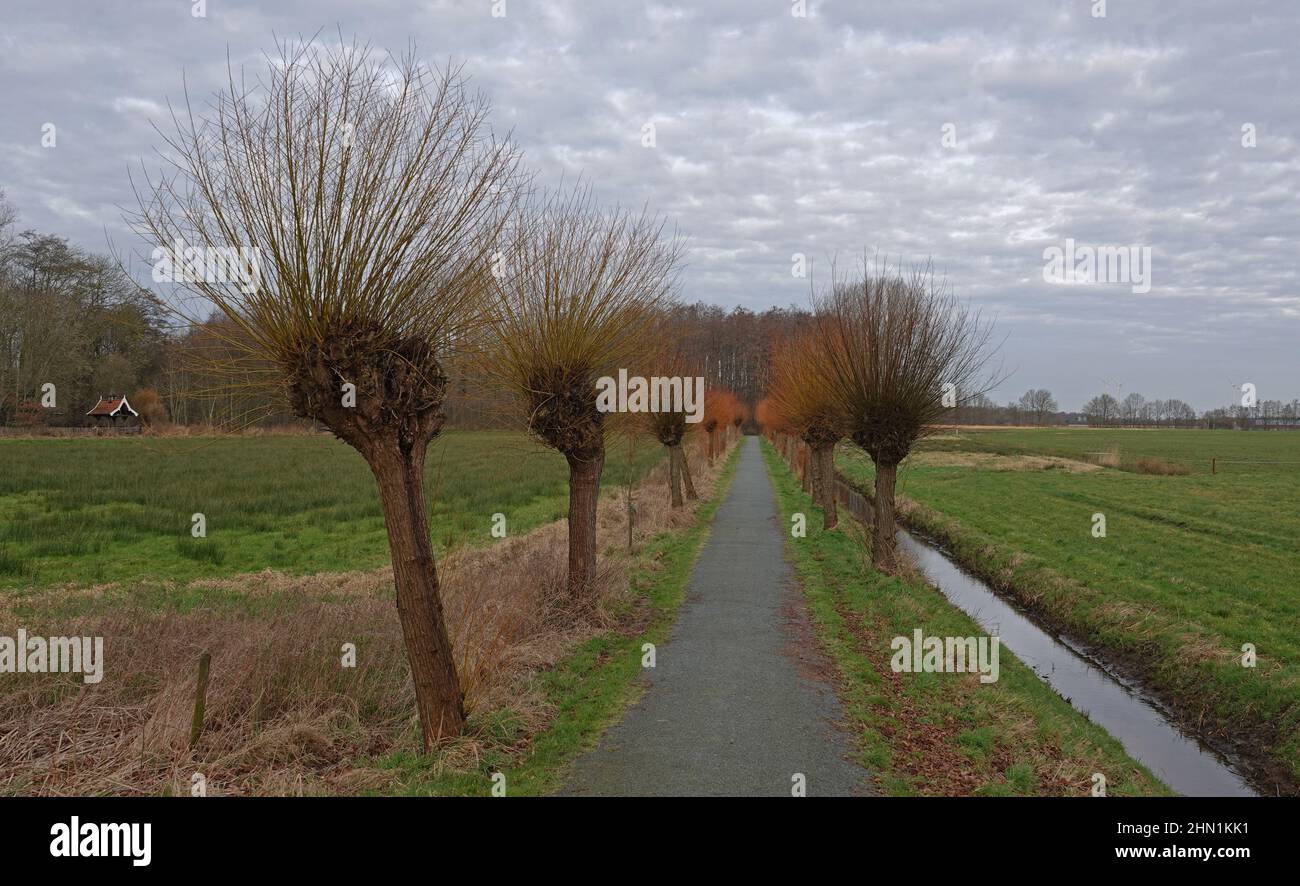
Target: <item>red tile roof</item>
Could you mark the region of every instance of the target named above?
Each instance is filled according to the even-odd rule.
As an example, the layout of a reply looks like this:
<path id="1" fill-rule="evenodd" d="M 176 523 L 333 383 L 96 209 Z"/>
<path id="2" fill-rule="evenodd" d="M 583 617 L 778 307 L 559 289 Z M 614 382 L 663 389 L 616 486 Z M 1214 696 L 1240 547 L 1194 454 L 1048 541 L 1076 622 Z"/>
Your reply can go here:
<path id="1" fill-rule="evenodd" d="M 134 410 L 124 397 L 111 398 L 101 398 L 95 406 L 87 414 L 88 416 L 105 417 L 112 417 L 124 411 L 132 416 L 138 416 L 138 413 Z"/>

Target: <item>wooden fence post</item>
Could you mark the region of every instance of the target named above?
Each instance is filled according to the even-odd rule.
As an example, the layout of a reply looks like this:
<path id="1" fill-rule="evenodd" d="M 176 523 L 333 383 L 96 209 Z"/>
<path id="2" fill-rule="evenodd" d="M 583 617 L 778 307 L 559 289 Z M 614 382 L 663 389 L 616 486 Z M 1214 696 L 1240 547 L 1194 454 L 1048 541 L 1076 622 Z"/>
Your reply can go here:
<path id="1" fill-rule="evenodd" d="M 203 725 L 211 655 L 205 651 L 200 657 L 199 662 L 198 681 L 196 689 L 195 705 L 191 729 L 189 747 L 194 748 L 198 741 L 203 729 Z"/>
<path id="2" fill-rule="evenodd" d="M 628 524 L 627 538 L 629 555 L 633 550 L 633 534 L 635 511 L 632 500 L 632 469 L 634 454 L 634 438 L 629 434 L 629 470 L 626 491 L 626 512 Z M 670 449 L 670 459 L 672 454 Z"/>

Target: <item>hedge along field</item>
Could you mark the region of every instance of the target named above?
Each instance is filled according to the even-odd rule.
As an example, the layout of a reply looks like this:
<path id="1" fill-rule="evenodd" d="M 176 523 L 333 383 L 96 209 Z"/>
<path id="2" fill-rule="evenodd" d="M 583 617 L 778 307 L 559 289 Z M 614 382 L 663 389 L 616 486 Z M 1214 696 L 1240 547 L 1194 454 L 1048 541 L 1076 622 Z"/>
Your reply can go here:
<path id="1" fill-rule="evenodd" d="M 149 579 L 182 581 L 225 576 L 271 568 L 293 574 L 369 569 L 388 563 L 389 549 L 374 479 L 364 461 L 351 449 L 328 435 L 256 435 L 239 437 L 171 438 L 0 439 L 0 588 Z M 460 544 L 487 543 L 493 513 L 504 513 L 511 536 L 566 516 L 568 470 L 563 458 L 514 432 L 451 430 L 435 441 L 429 452 L 425 478 L 434 543 L 439 552 Z M 638 440 L 630 461 L 626 441 L 610 447 L 602 483 L 606 489 L 640 476 L 662 458 L 662 446 Z M 206 538 L 191 537 L 191 518 L 197 512 L 206 518 Z"/>
<path id="2" fill-rule="evenodd" d="M 1300 780 L 1300 587 L 1295 583 L 1300 556 L 1300 466 L 1261 466 L 1208 474 L 1208 453 L 1233 451 L 1247 460 L 1300 461 L 1300 435 L 1274 432 L 1088 431 L 1020 430 L 937 438 L 906 463 L 899 479 L 899 494 L 925 507 L 902 509 L 910 523 L 948 546 L 958 560 L 1051 621 L 1132 665 L 1177 702 L 1181 718 L 1255 752 L 1256 775 L 1287 792 Z M 989 460 L 982 452 L 1058 454 L 1077 436 L 1076 452 L 1099 447 L 1090 440 L 1115 442 L 1122 454 L 1141 451 L 1164 461 L 1204 458 L 1206 470 L 1186 476 L 1160 476 L 1017 457 Z M 851 478 L 865 482 L 872 476 L 871 460 L 850 446 L 839 448 L 838 465 Z M 1242 647 L 1249 642 L 1258 650 L 1257 667 L 1242 667 Z M 1106 537 L 1093 537 L 1093 514 L 1105 515 Z"/>

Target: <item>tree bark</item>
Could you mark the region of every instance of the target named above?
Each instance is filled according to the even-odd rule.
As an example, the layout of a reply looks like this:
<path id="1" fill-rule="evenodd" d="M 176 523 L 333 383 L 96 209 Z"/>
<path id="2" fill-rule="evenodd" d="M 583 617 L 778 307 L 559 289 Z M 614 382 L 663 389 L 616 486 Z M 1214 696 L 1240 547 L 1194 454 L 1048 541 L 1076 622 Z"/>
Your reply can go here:
<path id="1" fill-rule="evenodd" d="M 423 487 L 424 447 L 416 447 L 417 452 L 404 453 L 395 446 L 376 455 L 370 466 L 377 479 L 392 556 L 396 601 L 419 711 L 424 749 L 426 754 L 439 739 L 459 734 L 464 729 L 465 713 L 454 658 L 439 595 L 439 584 L 431 545 Z"/>
<path id="2" fill-rule="evenodd" d="M 599 490 L 605 454 L 602 446 L 599 450 L 577 454 L 565 454 L 570 470 L 570 489 L 568 519 L 568 570 L 567 589 L 570 596 L 576 599 L 584 598 L 589 594 L 595 573 L 597 552 L 596 525 Z"/>
<path id="3" fill-rule="evenodd" d="M 895 492 L 897 464 L 882 464 L 878 463 L 875 468 L 875 479 L 873 509 L 873 565 L 882 572 L 893 573 L 896 566 L 896 545 Z"/>
<path id="4" fill-rule="evenodd" d="M 808 467 L 807 471 L 809 479 L 808 483 L 814 503 L 822 506 L 824 497 L 822 466 L 819 449 L 812 446 L 807 446 L 808 454 L 807 463 Z"/>
<path id="5" fill-rule="evenodd" d="M 669 473 L 670 503 L 672 508 L 680 508 L 683 504 L 682 492 L 680 451 L 677 445 L 668 446 L 669 456 Z"/>
<path id="6" fill-rule="evenodd" d="M 838 525 L 837 502 L 837 486 L 834 462 L 834 454 L 835 446 L 833 443 L 819 448 L 813 453 L 818 466 L 817 479 L 822 487 L 822 505 L 824 514 L 823 529 L 833 529 Z"/>
<path id="7" fill-rule="evenodd" d="M 685 492 L 687 499 L 694 501 L 698 499 L 688 464 L 686 447 L 678 443 L 678 452 Z"/>
<path id="8" fill-rule="evenodd" d="M 801 442 L 798 445 L 798 461 L 802 491 L 807 492 L 811 492 L 811 480 L 809 468 L 808 447 Z"/>

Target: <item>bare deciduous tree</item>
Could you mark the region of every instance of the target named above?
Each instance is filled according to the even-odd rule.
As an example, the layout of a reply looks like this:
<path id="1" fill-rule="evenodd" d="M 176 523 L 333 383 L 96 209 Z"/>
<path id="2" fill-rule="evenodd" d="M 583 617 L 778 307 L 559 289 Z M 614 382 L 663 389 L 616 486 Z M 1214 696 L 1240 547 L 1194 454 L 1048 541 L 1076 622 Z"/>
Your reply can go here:
<path id="1" fill-rule="evenodd" d="M 683 407 L 684 400 L 666 404 L 661 398 L 657 409 L 652 408 L 644 414 L 646 429 L 668 450 L 669 460 L 668 482 L 671 507 L 680 507 L 684 504 L 682 491 L 684 483 L 687 499 L 698 499 L 689 470 L 684 441 L 695 425 L 687 420 L 687 414 Z M 657 332 L 659 340 L 664 343 L 661 354 L 655 363 L 654 376 L 670 379 L 681 379 L 682 394 L 695 376 L 685 351 L 683 331 L 679 325 L 665 318 Z"/>
<path id="2" fill-rule="evenodd" d="M 1105 425 L 1119 418 L 1121 408 L 1119 403 L 1109 392 L 1093 398 L 1086 403 L 1083 408 L 1084 413 L 1092 424 Z"/>
<path id="3" fill-rule="evenodd" d="M 607 414 L 597 407 L 598 379 L 641 365 L 658 347 L 651 333 L 660 313 L 674 297 L 681 246 L 676 236 L 665 237 L 665 222 L 649 214 L 600 209 L 589 189 L 580 186 L 569 193 L 542 199 L 518 213 L 495 282 L 491 340 L 487 346 L 485 366 L 504 380 L 524 407 L 526 424 L 533 435 L 565 456 L 570 470 L 568 592 L 576 598 L 586 598 L 595 572 L 597 503 L 605 456 Z"/>
<path id="4" fill-rule="evenodd" d="M 707 390 L 705 396 L 703 426 L 708 436 L 708 458 L 711 465 L 718 452 L 725 449 L 725 443 L 720 447 L 717 442 L 718 430 L 724 430 L 734 419 L 741 407 L 737 398 L 732 392 L 724 388 L 712 387 Z"/>
<path id="5" fill-rule="evenodd" d="M 851 440 L 870 455 L 875 465 L 875 489 L 873 505 L 873 565 L 886 572 L 896 568 L 895 486 L 898 466 L 921 437 L 929 433 L 945 414 L 944 391 L 962 391 L 965 398 L 992 388 L 992 379 L 981 382 L 980 375 L 992 354 L 989 348 L 992 327 L 953 296 L 928 265 L 907 272 L 879 264 L 855 278 L 833 280 L 828 290 L 815 297 L 817 327 L 825 353 L 829 394 Z"/>
<path id="6" fill-rule="evenodd" d="M 812 499 L 823 508 L 825 530 L 837 526 L 834 455 L 835 445 L 843 436 L 844 421 L 831 394 L 830 373 L 826 352 L 814 330 L 800 330 L 774 348 L 771 386 L 768 399 L 764 403 L 764 411 L 769 417 L 779 415 L 783 424 L 798 434 L 810 450 L 808 470 L 811 476 Z"/>
<path id="7" fill-rule="evenodd" d="M 251 248 L 258 261 L 255 279 L 191 273 L 177 282 L 182 294 L 219 310 L 229 323 L 208 325 L 206 331 L 223 339 L 227 358 L 215 368 L 231 386 L 276 388 L 299 415 L 319 421 L 361 454 L 376 477 L 392 555 L 396 598 L 418 704 L 424 747 L 462 730 L 465 712 L 440 598 L 424 491 L 426 448 L 443 426 L 444 354 L 478 321 L 489 278 L 489 254 L 519 192 L 519 151 L 487 130 L 488 103 L 469 89 L 457 70 L 432 70 L 410 56 L 379 57 L 364 45 L 285 44 L 253 83 L 231 68 L 227 85 L 204 110 L 190 103 L 173 115 L 161 173 L 136 190 L 140 210 L 133 218 L 137 230 L 174 259 L 177 244 L 203 249 Z M 178 308 L 193 323 L 202 318 Z"/>
<path id="8" fill-rule="evenodd" d="M 1046 425 L 1048 416 L 1057 410 L 1058 406 L 1050 391 L 1046 389 L 1030 389 L 1019 399 L 1019 408 L 1026 413 L 1032 415 L 1036 425 Z"/>
<path id="9" fill-rule="evenodd" d="M 1146 401 L 1144 396 L 1136 392 L 1132 392 L 1126 396 L 1121 405 L 1122 417 L 1125 423 L 1131 425 L 1135 425 L 1140 422 Z"/>

